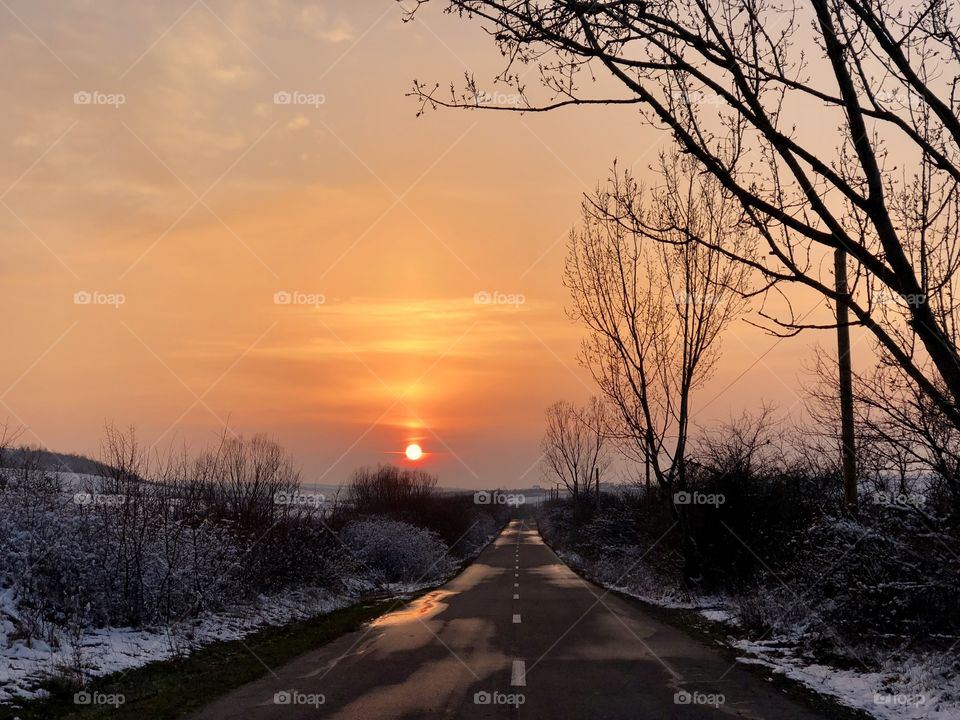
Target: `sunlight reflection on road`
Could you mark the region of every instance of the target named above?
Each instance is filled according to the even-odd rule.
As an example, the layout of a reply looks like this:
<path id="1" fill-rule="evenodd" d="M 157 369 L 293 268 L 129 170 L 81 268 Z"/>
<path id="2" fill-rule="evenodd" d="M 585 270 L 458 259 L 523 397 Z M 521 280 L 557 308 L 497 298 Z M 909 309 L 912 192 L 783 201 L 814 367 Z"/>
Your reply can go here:
<path id="1" fill-rule="evenodd" d="M 420 620 L 424 620 L 437 614 L 448 606 L 442 600 L 455 593 L 451 591 L 439 590 L 429 593 L 413 601 L 406 607 L 378 618 L 371 623 L 371 627 L 382 627 Z"/>

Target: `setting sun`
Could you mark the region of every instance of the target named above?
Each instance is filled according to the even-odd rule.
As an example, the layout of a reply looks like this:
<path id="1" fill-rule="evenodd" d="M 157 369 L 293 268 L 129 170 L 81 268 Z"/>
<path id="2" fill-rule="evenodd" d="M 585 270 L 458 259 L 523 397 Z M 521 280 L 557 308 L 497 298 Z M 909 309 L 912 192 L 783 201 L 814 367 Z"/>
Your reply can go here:
<path id="1" fill-rule="evenodd" d="M 415 443 L 411 443 L 406 447 L 405 454 L 408 459 L 412 461 L 415 461 L 421 458 L 422 454 L 422 449 L 419 445 Z"/>

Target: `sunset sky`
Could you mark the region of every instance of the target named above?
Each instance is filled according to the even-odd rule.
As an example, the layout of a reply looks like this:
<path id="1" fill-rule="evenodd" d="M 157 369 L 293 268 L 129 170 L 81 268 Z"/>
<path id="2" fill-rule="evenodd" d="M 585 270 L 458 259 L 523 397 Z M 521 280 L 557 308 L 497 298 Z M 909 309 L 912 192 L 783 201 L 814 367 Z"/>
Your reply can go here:
<path id="1" fill-rule="evenodd" d="M 539 115 L 432 110 L 417 118 L 418 102 L 405 96 L 415 79 L 448 85 L 470 71 L 492 78 L 503 60 L 481 28 L 427 6 L 411 24 L 392 0 L 322 3 L 259 0 L 133 3 L 110 0 L 3 0 L 0 4 L 3 115 L 0 119 L 0 219 L 5 340 L 0 358 L 0 417 L 30 428 L 25 440 L 59 450 L 96 454 L 104 422 L 135 426 L 144 444 L 162 449 L 179 442 L 196 449 L 212 441 L 227 422 L 238 433 L 268 432 L 290 450 L 308 482 L 342 483 L 357 465 L 396 461 L 408 441 L 417 438 L 427 454 L 421 465 L 456 487 L 520 486 L 536 482 L 543 411 L 555 399 L 583 400 L 593 392 L 588 374 L 575 361 L 581 333 L 567 318 L 561 276 L 566 234 L 577 219 L 580 196 L 605 177 L 614 158 L 643 176 L 667 136 L 641 123 L 635 108 L 596 108 Z M 697 421 L 706 424 L 767 401 L 796 414 L 811 344 L 831 338 L 811 335 L 780 342 L 740 321 L 726 337 L 721 367 L 697 400 Z M 476 303 L 476 293 L 496 293 L 505 303 Z"/>

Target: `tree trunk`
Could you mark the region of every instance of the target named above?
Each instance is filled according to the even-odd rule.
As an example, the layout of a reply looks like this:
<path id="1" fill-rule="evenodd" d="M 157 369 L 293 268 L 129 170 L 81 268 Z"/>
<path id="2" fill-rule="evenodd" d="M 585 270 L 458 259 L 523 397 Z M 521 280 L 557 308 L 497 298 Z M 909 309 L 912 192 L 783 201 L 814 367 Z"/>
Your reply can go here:
<path id="1" fill-rule="evenodd" d="M 850 513 L 857 512 L 858 494 L 855 446 L 854 410 L 853 401 L 851 349 L 849 327 L 848 292 L 846 266 L 846 253 L 838 247 L 835 251 L 835 274 L 836 290 L 839 297 L 836 308 L 840 407 L 841 453 L 845 506 Z"/>

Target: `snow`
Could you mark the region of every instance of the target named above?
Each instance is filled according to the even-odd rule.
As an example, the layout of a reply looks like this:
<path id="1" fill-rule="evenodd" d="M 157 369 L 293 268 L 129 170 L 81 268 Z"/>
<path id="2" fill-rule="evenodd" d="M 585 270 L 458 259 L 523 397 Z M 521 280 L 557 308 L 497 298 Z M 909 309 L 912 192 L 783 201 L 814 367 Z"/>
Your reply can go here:
<path id="1" fill-rule="evenodd" d="M 90 676 L 97 677 L 188 654 L 195 649 L 213 642 L 241 639 L 263 627 L 281 625 L 334 611 L 356 602 L 356 597 L 335 594 L 323 589 L 303 588 L 275 595 L 258 597 L 255 602 L 232 607 L 222 612 L 205 614 L 175 626 L 149 629 L 105 628 L 84 632 L 77 648 L 65 637 L 59 638 L 58 648 L 54 648 L 42 641 L 34 640 L 30 646 L 22 639 L 10 637 L 15 626 L 10 618 L 14 616 L 14 599 L 9 589 L 0 594 L 0 675 L 5 681 L 0 688 L 0 704 L 16 697 L 28 699 L 40 696 L 37 685 L 60 667 L 74 665 L 78 648 L 85 668 Z"/>
<path id="2" fill-rule="evenodd" d="M 742 663 L 760 665 L 799 682 L 821 693 L 835 697 L 844 705 L 865 711 L 874 717 L 884 719 L 951 720 L 960 717 L 960 683 L 950 670 L 952 659 L 945 656 L 918 657 L 896 663 L 889 663 L 882 672 L 844 670 L 823 665 L 807 663 L 793 655 L 784 637 L 765 641 L 735 640 L 730 644 L 749 655 L 738 660 Z"/>
<path id="3" fill-rule="evenodd" d="M 239 640 L 266 626 L 278 626 L 328 613 L 365 599 L 405 596 L 436 585 L 456 573 L 457 565 L 447 554 L 445 546 L 432 532 L 382 518 L 353 524 L 344 537 L 369 565 L 358 574 L 340 575 L 341 593 L 315 587 L 288 589 L 276 594 L 258 596 L 254 601 L 231 605 L 222 611 L 204 613 L 175 625 L 144 628 L 110 627 L 84 631 L 75 646 L 64 630 L 58 630 L 52 644 L 36 638 L 30 644 L 18 632 L 17 599 L 14 586 L 0 591 L 0 703 L 7 703 L 16 698 L 29 699 L 43 696 L 38 684 L 63 668 L 75 668 L 79 657 L 87 677 L 99 677 L 186 655 L 195 649 L 215 642 Z M 471 555 L 477 555 L 496 535 L 491 533 Z"/>
<path id="4" fill-rule="evenodd" d="M 740 625 L 739 619 L 730 611 L 726 609 L 705 609 L 700 611 L 700 614 L 709 621 L 717 623 L 735 625 Z"/>

